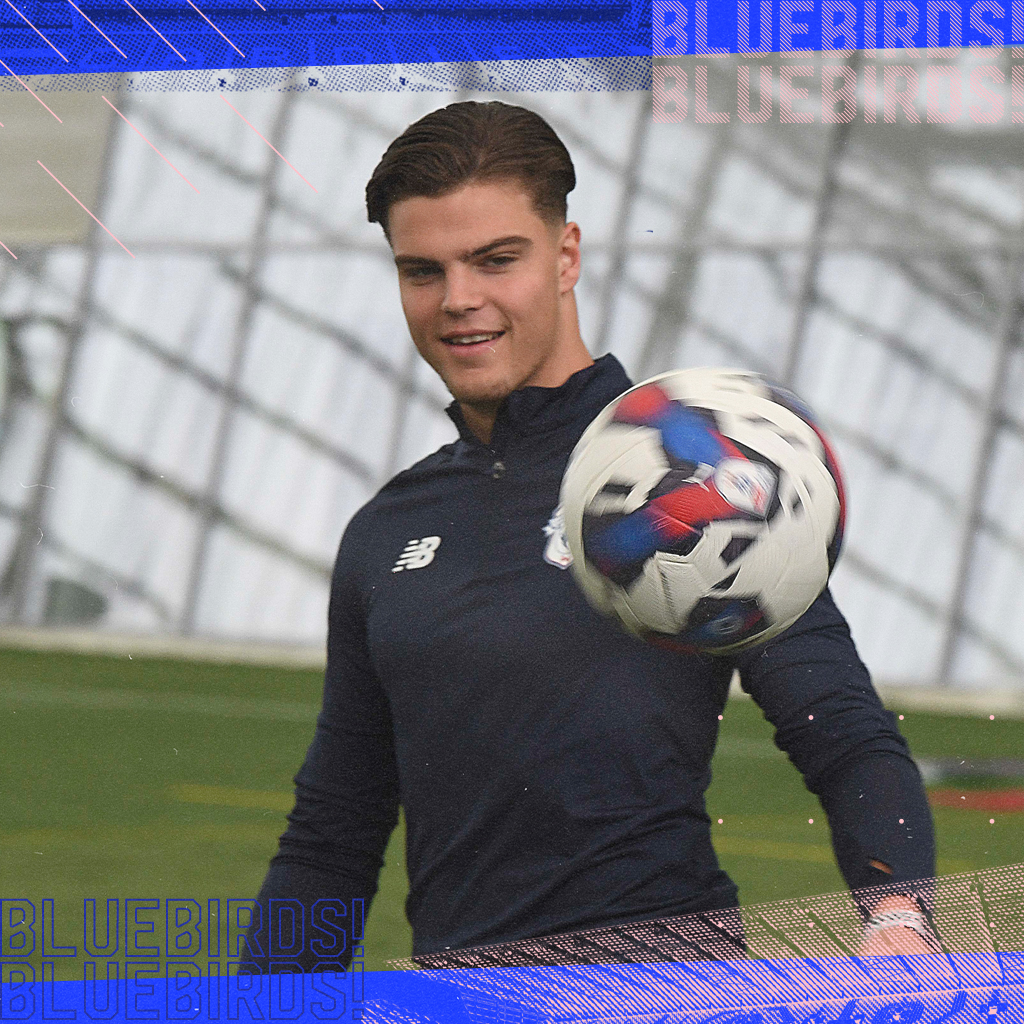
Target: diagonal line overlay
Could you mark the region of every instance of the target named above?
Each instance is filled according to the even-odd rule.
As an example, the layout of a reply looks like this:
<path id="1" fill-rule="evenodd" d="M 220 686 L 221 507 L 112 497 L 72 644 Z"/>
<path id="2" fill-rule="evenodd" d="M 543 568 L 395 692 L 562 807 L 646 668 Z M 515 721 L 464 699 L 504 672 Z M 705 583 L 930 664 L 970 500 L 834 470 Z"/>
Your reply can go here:
<path id="1" fill-rule="evenodd" d="M 316 194 L 319 191 L 285 158 L 222 94 L 221 99 L 273 150 Z"/>
<path id="2" fill-rule="evenodd" d="M 45 42 L 66 62 L 70 63 L 67 57 L 35 26 L 10 0 L 5 0 L 8 4 Z"/>
<path id="3" fill-rule="evenodd" d="M 198 195 L 199 191 L 150 141 L 149 141 L 129 119 L 104 96 L 102 96 L 103 100 L 155 151 L 186 183 L 188 183 Z"/>
<path id="4" fill-rule="evenodd" d="M 123 0 L 142 21 L 164 41 L 166 45 L 176 53 L 183 62 L 187 62 L 186 58 L 167 40 L 165 36 L 148 21 L 128 0 Z"/>
<path id="5" fill-rule="evenodd" d="M 58 120 L 58 122 L 63 123 L 62 121 L 19 76 L 18 76 L 0 59 L 0 66 L 3 66 L 24 88 L 43 105 L 48 112 Z"/>
<path id="6" fill-rule="evenodd" d="M 126 59 L 128 59 L 126 54 L 74 3 L 73 0 L 68 0 L 78 13 L 118 52 Z"/>
<path id="7" fill-rule="evenodd" d="M 134 254 L 124 246 L 116 236 L 90 211 L 81 202 L 41 161 L 37 160 L 37 162 L 49 176 L 54 179 L 97 224 L 105 231 L 133 258 L 135 258 Z"/>
<path id="8" fill-rule="evenodd" d="M 245 54 L 227 38 L 221 30 L 190 0 L 186 0 L 189 4 L 215 31 L 238 53 L 244 58 Z"/>

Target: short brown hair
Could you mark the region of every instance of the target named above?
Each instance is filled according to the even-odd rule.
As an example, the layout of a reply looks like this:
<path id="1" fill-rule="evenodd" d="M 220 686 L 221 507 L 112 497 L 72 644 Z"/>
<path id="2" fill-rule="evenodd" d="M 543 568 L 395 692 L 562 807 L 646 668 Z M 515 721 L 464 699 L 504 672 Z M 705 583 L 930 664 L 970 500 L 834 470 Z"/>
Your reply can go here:
<path id="1" fill-rule="evenodd" d="M 575 187 L 576 179 L 571 157 L 559 137 L 541 116 L 525 108 L 496 101 L 484 102 L 467 101 L 454 103 L 432 112 L 410 125 L 387 149 L 366 186 L 367 215 L 370 223 L 380 223 L 387 235 L 389 208 L 399 201 L 417 196 L 432 197 L 447 194 L 470 182 L 509 179 L 519 181 L 530 196 L 535 212 L 546 220 L 565 222 L 567 208 L 566 195 Z"/>

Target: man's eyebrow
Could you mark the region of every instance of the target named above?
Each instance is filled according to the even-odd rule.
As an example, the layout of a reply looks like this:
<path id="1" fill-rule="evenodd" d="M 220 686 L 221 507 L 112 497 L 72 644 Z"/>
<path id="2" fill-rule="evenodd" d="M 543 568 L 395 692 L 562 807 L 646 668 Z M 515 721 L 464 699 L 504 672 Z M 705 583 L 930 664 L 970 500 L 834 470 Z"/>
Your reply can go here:
<path id="1" fill-rule="evenodd" d="M 465 252 L 459 255 L 459 260 L 464 261 L 480 257 L 494 250 L 508 246 L 517 246 L 523 249 L 528 249 L 533 245 L 532 240 L 524 236 L 513 235 L 500 238 L 486 244 L 474 250 Z M 394 257 L 394 262 L 397 267 L 436 267 L 440 265 L 438 261 L 430 258 L 411 255 L 398 255 Z"/>
<path id="2" fill-rule="evenodd" d="M 532 240 L 526 237 L 513 235 L 497 239 L 473 251 L 461 254 L 460 259 L 470 259 L 484 255 L 498 248 L 502 248 L 508 246 L 518 246 L 522 248 L 527 249 L 532 246 Z"/>
<path id="3" fill-rule="evenodd" d="M 437 261 L 428 258 L 409 255 L 396 255 L 394 258 L 395 265 L 400 268 L 407 266 L 419 266 L 436 267 L 440 265 Z"/>

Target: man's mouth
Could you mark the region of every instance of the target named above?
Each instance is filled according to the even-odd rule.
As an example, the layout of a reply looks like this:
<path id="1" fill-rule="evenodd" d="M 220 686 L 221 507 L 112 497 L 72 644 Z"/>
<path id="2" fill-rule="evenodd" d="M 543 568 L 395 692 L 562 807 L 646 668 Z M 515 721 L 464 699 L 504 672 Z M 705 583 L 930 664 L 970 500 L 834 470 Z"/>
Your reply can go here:
<path id="1" fill-rule="evenodd" d="M 492 343 L 504 334 L 504 331 L 496 331 L 492 332 L 482 332 L 470 334 L 459 334 L 442 336 L 441 340 L 446 344 L 457 347 L 464 347 Z"/>

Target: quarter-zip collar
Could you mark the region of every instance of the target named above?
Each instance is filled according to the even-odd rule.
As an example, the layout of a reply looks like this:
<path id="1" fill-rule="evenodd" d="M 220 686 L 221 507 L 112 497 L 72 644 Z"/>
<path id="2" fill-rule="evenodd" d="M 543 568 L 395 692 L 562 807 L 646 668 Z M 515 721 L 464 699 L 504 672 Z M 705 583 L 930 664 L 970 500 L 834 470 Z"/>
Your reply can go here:
<path id="1" fill-rule="evenodd" d="M 446 413 L 458 429 L 461 440 L 471 447 L 483 447 L 496 454 L 504 451 L 511 437 L 547 434 L 570 428 L 581 430 L 611 401 L 632 385 L 623 367 L 613 355 L 609 354 L 599 358 L 591 365 L 570 376 L 561 386 L 552 388 L 530 386 L 512 392 L 499 407 L 489 445 L 484 445 L 467 425 L 458 402 L 454 401 L 447 407 Z"/>

